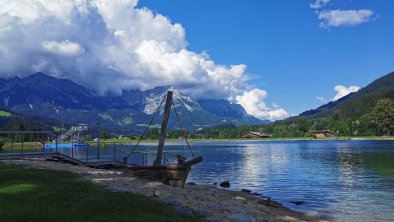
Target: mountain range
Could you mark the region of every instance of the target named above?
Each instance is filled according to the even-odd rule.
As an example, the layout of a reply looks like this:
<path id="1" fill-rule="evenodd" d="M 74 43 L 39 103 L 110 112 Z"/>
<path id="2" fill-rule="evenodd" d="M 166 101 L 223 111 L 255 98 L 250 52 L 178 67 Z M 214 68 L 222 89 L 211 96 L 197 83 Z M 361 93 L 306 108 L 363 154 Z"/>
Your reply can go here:
<path id="1" fill-rule="evenodd" d="M 66 79 L 58 79 L 42 73 L 36 73 L 24 78 L 15 77 L 11 78 L 0 78 L 0 108 L 17 113 L 27 118 L 38 119 L 45 124 L 72 125 L 84 123 L 91 128 L 100 127 L 109 131 L 119 133 L 142 132 L 151 120 L 165 95 L 168 90 L 174 91 L 174 105 L 179 117 L 172 111 L 168 128 L 173 129 L 180 127 L 179 121 L 183 128 L 193 131 L 208 128 L 214 125 L 226 123 L 233 123 L 237 126 L 247 124 L 265 124 L 270 122 L 261 120 L 247 114 L 243 107 L 238 104 L 233 104 L 226 100 L 195 100 L 172 87 L 164 86 L 145 91 L 135 90 L 124 90 L 119 96 L 112 93 L 100 95 L 93 91 Z M 158 128 L 162 118 L 156 117 L 151 127 Z"/>
<path id="2" fill-rule="evenodd" d="M 371 111 L 374 106 L 379 99 L 386 98 L 390 99 L 394 101 L 394 72 L 390 73 L 377 79 L 368 85 L 362 88 L 358 91 L 350 94 L 335 101 L 330 102 L 319 107 L 315 109 L 304 112 L 299 115 L 299 117 L 318 118 L 324 118 L 336 115 L 336 118 L 346 120 L 355 120 L 367 113 Z"/>

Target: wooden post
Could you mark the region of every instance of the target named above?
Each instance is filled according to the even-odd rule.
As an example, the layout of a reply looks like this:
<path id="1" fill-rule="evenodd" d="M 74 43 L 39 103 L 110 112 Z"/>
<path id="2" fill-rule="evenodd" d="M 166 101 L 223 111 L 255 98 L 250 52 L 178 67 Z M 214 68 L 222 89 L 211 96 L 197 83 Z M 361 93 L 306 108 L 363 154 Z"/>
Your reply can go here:
<path id="1" fill-rule="evenodd" d="M 160 139 L 157 152 L 156 159 L 153 163 L 153 165 L 161 165 L 161 162 L 163 153 L 164 143 L 166 135 L 166 131 L 172 103 L 172 97 L 173 93 L 172 91 L 168 91 L 167 94 L 166 103 L 164 108 L 164 112 L 162 122 L 160 134 Z"/>

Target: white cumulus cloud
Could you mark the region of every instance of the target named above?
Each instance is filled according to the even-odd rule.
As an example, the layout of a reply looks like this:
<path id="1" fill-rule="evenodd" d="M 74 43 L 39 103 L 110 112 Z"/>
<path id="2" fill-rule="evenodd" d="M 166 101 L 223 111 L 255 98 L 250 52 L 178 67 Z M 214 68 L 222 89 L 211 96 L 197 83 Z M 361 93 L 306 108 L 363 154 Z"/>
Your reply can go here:
<path id="1" fill-rule="evenodd" d="M 323 7 L 331 1 L 329 0 L 316 0 L 315 2 L 310 4 L 310 7 L 313 9 L 319 9 Z"/>
<path id="2" fill-rule="evenodd" d="M 82 54 L 84 51 L 78 43 L 72 42 L 68 40 L 66 40 L 61 42 L 51 41 L 46 41 L 42 42 L 42 47 L 49 52 L 57 55 L 64 56 L 76 56 Z"/>
<path id="3" fill-rule="evenodd" d="M 369 21 L 371 20 L 374 13 L 370 10 L 362 9 L 360 10 L 328 10 L 317 12 L 318 16 L 318 19 L 321 20 L 320 27 L 325 28 L 335 27 L 348 26 L 356 26 Z"/>
<path id="4" fill-rule="evenodd" d="M 253 90 L 243 92 L 243 94 L 235 97 L 235 101 L 239 104 L 244 107 L 247 113 L 261 119 L 267 119 L 273 121 L 283 119 L 289 117 L 289 115 L 284 108 L 280 108 L 277 104 L 273 103 L 273 109 L 267 106 L 264 101 L 267 97 L 268 93 L 264 90 L 258 89 L 251 89 Z"/>
<path id="5" fill-rule="evenodd" d="M 357 92 L 360 88 L 361 87 L 355 86 L 346 87 L 342 85 L 336 85 L 335 88 L 334 88 L 337 93 L 333 99 L 331 100 L 334 101 L 335 101 L 353 92 Z"/>
<path id="6" fill-rule="evenodd" d="M 23 0 L 0 0 L 0 77 L 7 77 L 17 75 L 23 76 L 39 71 L 60 78 L 67 78 L 103 94 L 109 90 L 119 94 L 124 89 L 134 89 L 147 90 L 157 86 L 170 85 L 193 97 L 226 98 L 240 94 L 244 89 L 249 88 L 247 81 L 246 65 L 242 64 L 228 65 L 217 64 L 205 53 L 197 53 L 187 49 L 188 43 L 185 38 L 185 31 L 181 24 L 173 23 L 166 17 L 145 8 L 137 8 L 138 0 Z"/>

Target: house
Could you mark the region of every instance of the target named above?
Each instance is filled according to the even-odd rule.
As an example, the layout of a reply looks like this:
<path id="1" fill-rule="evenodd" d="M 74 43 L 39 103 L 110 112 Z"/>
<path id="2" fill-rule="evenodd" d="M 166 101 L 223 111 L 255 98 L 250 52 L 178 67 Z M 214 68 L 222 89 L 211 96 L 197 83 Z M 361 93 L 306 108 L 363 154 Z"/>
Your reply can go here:
<path id="1" fill-rule="evenodd" d="M 271 134 L 269 134 L 261 132 L 251 132 L 251 131 L 247 133 L 241 135 L 241 138 L 267 138 L 271 137 Z"/>
<path id="2" fill-rule="evenodd" d="M 336 136 L 331 132 L 329 131 L 331 130 L 321 130 L 319 131 L 315 131 L 311 132 L 311 133 L 314 138 L 319 138 L 332 137 Z"/>

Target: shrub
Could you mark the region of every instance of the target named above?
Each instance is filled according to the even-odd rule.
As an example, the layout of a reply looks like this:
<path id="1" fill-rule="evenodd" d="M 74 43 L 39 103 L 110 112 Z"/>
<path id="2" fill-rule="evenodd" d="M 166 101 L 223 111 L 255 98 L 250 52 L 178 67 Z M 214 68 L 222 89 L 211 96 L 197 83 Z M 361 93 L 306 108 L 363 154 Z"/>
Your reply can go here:
<path id="1" fill-rule="evenodd" d="M 0 138 L 0 150 L 2 150 L 3 146 L 5 143 L 4 139 Z"/>

